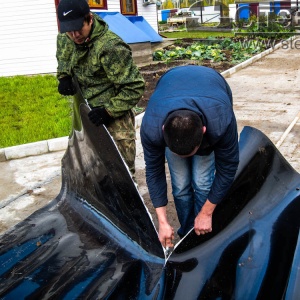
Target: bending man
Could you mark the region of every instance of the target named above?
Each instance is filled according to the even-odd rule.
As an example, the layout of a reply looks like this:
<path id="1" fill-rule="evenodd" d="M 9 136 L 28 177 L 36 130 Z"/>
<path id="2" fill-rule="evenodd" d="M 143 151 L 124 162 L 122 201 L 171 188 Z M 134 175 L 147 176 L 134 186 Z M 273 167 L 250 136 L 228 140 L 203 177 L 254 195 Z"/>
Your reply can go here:
<path id="1" fill-rule="evenodd" d="M 168 202 L 165 169 L 165 156 L 168 162 L 171 178 L 173 195 L 179 221 L 181 226 L 178 231 L 178 235 L 183 238 L 193 227 L 197 235 L 204 234 L 212 231 L 212 215 L 217 204 L 221 202 L 233 182 L 238 165 L 239 159 L 237 126 L 232 104 L 232 95 L 231 90 L 224 78 L 214 70 L 206 67 L 190 65 L 171 69 L 161 77 L 148 103 L 141 127 L 141 139 L 143 147 L 146 167 L 146 178 L 150 196 L 157 213 L 159 226 L 159 239 L 164 247 L 173 247 L 174 231 L 168 221 L 166 207 Z"/>

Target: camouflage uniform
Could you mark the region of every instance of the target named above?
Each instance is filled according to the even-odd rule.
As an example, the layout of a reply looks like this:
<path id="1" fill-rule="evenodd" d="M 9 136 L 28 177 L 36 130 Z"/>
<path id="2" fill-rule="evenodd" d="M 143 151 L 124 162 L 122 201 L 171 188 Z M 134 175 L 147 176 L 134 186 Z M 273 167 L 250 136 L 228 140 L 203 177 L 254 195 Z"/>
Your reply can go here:
<path id="1" fill-rule="evenodd" d="M 108 29 L 108 25 L 97 15 L 93 13 L 94 21 L 89 41 L 81 45 L 77 45 L 65 34 L 58 34 L 57 41 L 57 51 L 56 55 L 58 63 L 57 74 L 57 78 L 61 78 L 67 75 L 76 76 L 84 96 L 92 107 L 104 107 L 107 111 L 114 119 L 107 128 L 110 133 L 113 137 L 118 147 L 132 174 L 134 174 L 134 164 L 136 151 L 135 142 L 135 124 L 134 115 L 131 109 L 135 106 L 143 94 L 145 85 L 144 80 L 137 67 L 133 62 L 131 50 L 129 46 L 118 36 Z"/>

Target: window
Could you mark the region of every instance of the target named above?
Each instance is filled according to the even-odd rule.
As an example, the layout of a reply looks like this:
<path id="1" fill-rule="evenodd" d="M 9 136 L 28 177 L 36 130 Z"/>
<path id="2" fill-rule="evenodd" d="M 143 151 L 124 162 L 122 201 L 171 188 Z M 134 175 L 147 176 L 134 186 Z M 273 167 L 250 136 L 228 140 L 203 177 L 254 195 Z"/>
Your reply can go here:
<path id="1" fill-rule="evenodd" d="M 93 8 L 95 9 L 99 8 L 100 9 L 107 9 L 107 0 L 88 0 L 88 3 L 91 9 Z"/>
<path id="2" fill-rule="evenodd" d="M 137 5 L 136 0 L 120 0 L 121 8 L 121 13 L 124 15 L 137 15 Z"/>
<path id="3" fill-rule="evenodd" d="M 107 0 L 87 0 L 88 3 L 90 8 L 101 9 L 107 9 Z M 60 0 L 55 0 L 55 5 L 57 10 L 57 7 L 59 3 Z"/>

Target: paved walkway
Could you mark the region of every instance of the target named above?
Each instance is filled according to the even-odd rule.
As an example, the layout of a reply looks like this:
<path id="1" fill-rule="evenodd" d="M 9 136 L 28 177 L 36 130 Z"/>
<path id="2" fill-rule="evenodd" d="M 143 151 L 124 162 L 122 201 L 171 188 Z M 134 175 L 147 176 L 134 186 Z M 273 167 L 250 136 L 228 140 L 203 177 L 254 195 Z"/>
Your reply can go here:
<path id="1" fill-rule="evenodd" d="M 242 64 L 223 73 L 232 89 L 234 98 L 234 106 L 240 132 L 244 126 L 252 126 L 261 130 L 275 143 L 280 142 L 278 148 L 295 169 L 300 173 L 300 122 L 299 118 L 300 106 L 300 49 L 292 45 L 288 47 L 280 45 L 274 51 L 270 50 Z M 2 149 L 0 149 L 0 234 L 52 200 L 58 195 L 61 185 L 61 159 L 64 154 L 67 143 L 67 138 L 53 140 Z M 137 128 L 137 156 L 136 161 L 139 189 L 144 199 L 149 197 L 145 183 L 143 155 L 139 137 L 139 132 Z M 140 124 L 140 118 L 137 123 Z"/>
<path id="2" fill-rule="evenodd" d="M 300 172 L 300 39 L 299 35 L 292 45 L 285 42 L 283 46 L 251 65 L 241 70 L 226 78 L 232 89 L 234 100 L 234 108 L 240 132 L 244 126 L 251 126 L 260 130 L 268 136 L 284 156 L 297 171 Z"/>

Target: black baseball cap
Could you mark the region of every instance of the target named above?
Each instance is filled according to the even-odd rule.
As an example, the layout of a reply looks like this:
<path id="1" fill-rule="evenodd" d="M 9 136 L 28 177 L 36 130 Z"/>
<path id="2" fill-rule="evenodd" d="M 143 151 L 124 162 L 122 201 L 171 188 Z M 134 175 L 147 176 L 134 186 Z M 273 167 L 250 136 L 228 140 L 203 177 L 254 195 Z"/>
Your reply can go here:
<path id="1" fill-rule="evenodd" d="M 60 32 L 63 33 L 71 31 L 76 31 L 80 30 L 83 26 L 84 16 L 90 12 L 90 9 L 88 4 L 86 0 L 62 0 L 59 2 L 58 9 L 58 17 L 60 24 Z"/>

